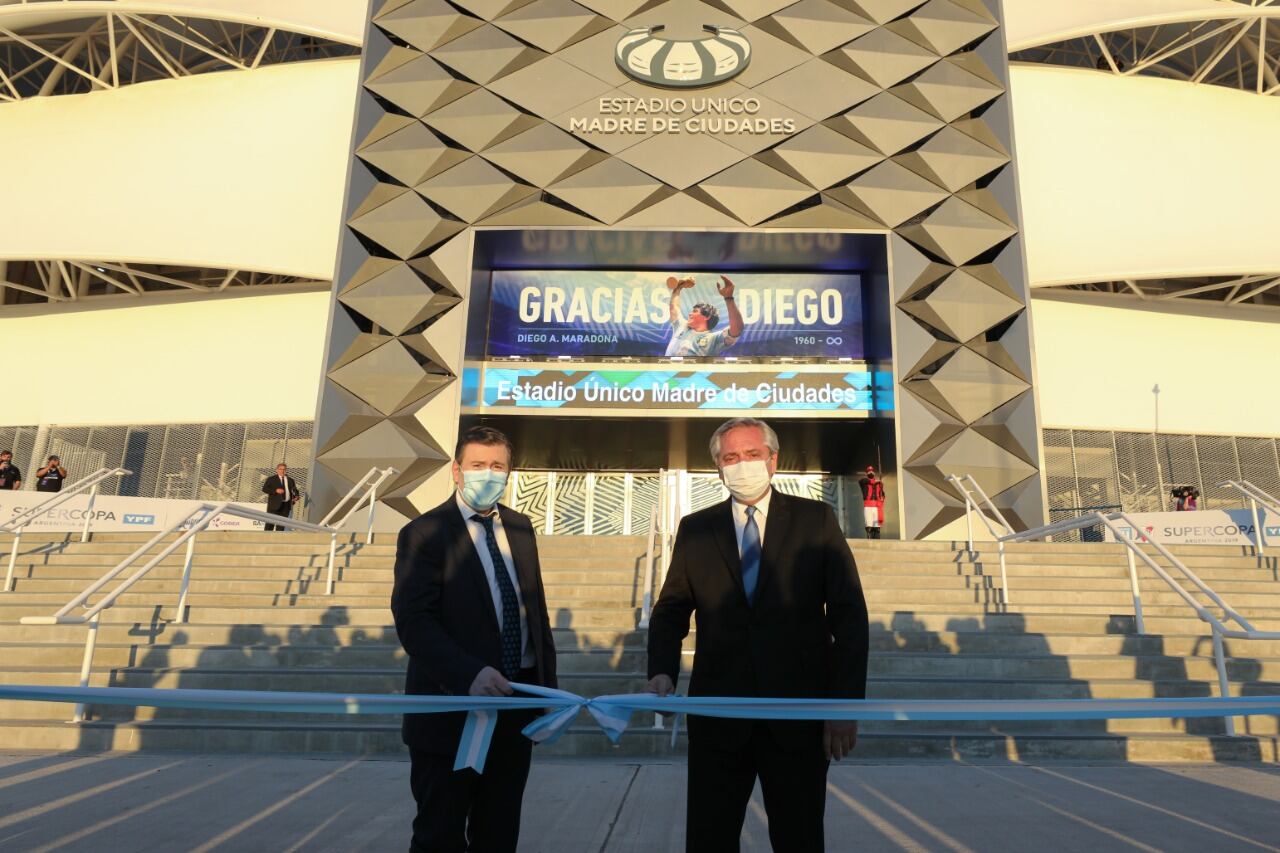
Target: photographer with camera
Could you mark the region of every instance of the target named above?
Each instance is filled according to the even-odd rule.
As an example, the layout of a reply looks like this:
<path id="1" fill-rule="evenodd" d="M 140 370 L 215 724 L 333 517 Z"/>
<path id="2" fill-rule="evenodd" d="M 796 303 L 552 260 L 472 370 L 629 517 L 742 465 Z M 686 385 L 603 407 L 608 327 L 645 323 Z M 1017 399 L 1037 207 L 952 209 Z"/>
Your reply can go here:
<path id="1" fill-rule="evenodd" d="M 6 450 L 0 453 L 0 490 L 19 490 L 22 482 L 22 475 L 20 470 L 12 461 L 12 451 Z"/>
<path id="2" fill-rule="evenodd" d="M 37 470 L 36 474 L 37 478 L 36 491 L 41 492 L 59 492 L 67 475 L 65 468 L 61 465 L 60 458 L 56 455 L 50 455 L 47 460 L 45 466 Z"/>
<path id="3" fill-rule="evenodd" d="M 1175 486 L 1171 491 L 1171 495 L 1176 501 L 1175 511 L 1196 511 L 1198 507 L 1199 490 L 1193 486 Z"/>

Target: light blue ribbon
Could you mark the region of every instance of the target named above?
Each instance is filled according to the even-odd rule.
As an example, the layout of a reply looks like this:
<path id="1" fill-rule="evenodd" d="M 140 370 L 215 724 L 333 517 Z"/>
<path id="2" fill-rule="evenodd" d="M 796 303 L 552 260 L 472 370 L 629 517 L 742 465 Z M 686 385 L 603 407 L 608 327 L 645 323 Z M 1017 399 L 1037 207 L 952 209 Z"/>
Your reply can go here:
<path id="1" fill-rule="evenodd" d="M 468 712 L 454 769 L 470 768 L 482 773 L 498 710 L 542 709 L 546 712 L 523 729 L 524 734 L 537 743 L 553 743 L 567 730 L 582 710 L 586 710 L 612 742 L 617 743 L 637 711 L 738 719 L 815 720 L 983 721 L 1190 718 L 1280 715 L 1280 696 L 1205 697 L 1138 699 L 1023 700 L 868 700 L 658 696 L 648 693 L 611 695 L 588 699 L 567 691 L 517 683 L 511 685 L 524 696 L 494 697 L 395 695 L 143 688 L 68 687 L 0 685 L 0 699 L 187 709 L 339 714 L 351 715 Z"/>

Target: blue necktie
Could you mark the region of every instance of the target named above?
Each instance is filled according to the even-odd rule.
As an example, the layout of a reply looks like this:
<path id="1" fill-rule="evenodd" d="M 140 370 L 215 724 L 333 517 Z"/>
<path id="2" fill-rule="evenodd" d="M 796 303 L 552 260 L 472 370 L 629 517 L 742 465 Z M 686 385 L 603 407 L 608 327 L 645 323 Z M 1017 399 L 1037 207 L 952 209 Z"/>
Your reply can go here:
<path id="1" fill-rule="evenodd" d="M 742 582 L 748 603 L 753 604 L 758 579 L 761 557 L 761 542 L 759 529 L 755 519 L 756 507 L 747 505 L 746 510 L 747 518 L 742 535 L 741 550 Z"/>
<path id="2" fill-rule="evenodd" d="M 514 678 L 519 672 L 522 655 L 518 597 L 513 583 L 508 573 L 506 563 L 496 540 L 492 516 L 471 515 L 471 520 L 481 523 L 485 530 L 486 543 L 499 589 L 502 604 L 501 625 L 503 675 L 509 679 Z"/>

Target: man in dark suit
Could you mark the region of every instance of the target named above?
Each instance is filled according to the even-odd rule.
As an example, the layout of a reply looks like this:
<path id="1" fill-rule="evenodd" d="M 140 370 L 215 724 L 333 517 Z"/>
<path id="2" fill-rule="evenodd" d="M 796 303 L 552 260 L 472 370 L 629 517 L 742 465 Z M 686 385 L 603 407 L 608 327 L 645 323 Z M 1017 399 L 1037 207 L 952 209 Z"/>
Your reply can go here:
<path id="1" fill-rule="evenodd" d="M 282 463 L 276 466 L 276 474 L 266 478 L 262 487 L 262 492 L 267 495 L 267 509 L 268 513 L 286 518 L 290 517 L 293 505 L 299 500 L 300 496 L 296 482 L 287 472 L 287 466 Z M 287 529 L 283 525 L 266 524 L 265 531 L 283 531 Z"/>
<path id="2" fill-rule="evenodd" d="M 506 436 L 493 428 L 477 427 L 464 433 L 457 444 L 452 470 L 456 494 L 403 528 L 397 543 L 392 609 L 399 638 L 409 657 L 406 694 L 494 696 L 512 695 L 511 681 L 556 687 L 556 659 L 533 527 L 528 517 L 499 504 L 510 471 L 512 448 Z M 418 807 L 410 850 L 437 853 L 515 851 L 518 839 L 522 798 L 530 766 L 532 743 L 520 732 L 537 714 L 531 711 L 500 711 L 483 773 L 452 770 L 466 715 L 460 713 L 405 715 L 402 735 L 411 755 L 411 788 Z"/>
<path id="3" fill-rule="evenodd" d="M 742 417 L 726 422 L 713 435 L 710 450 L 732 499 L 687 516 L 680 524 L 668 574 L 649 624 L 649 692 L 670 695 L 679 676 L 682 643 L 696 613 L 696 647 L 689 695 L 803 698 L 864 698 L 868 655 L 868 616 L 855 562 L 829 505 L 772 491 L 771 479 L 777 468 L 778 440 L 772 429 L 762 421 Z M 737 852 L 747 805 L 757 778 L 761 783 L 773 850 L 800 853 L 824 850 L 823 824 L 828 763 L 848 755 L 856 744 L 857 722 L 731 720 L 690 716 L 686 850 L 699 853 Z"/>

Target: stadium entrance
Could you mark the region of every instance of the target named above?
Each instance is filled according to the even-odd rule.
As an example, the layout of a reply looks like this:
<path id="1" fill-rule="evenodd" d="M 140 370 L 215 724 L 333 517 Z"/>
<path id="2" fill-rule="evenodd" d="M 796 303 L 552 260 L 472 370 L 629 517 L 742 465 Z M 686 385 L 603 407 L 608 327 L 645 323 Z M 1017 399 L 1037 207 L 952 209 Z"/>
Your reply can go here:
<path id="1" fill-rule="evenodd" d="M 663 471 L 673 471 L 681 505 L 691 510 L 724 497 L 707 450 L 710 433 L 726 418 L 745 414 L 770 420 L 781 440 L 779 489 L 830 501 L 850 535 L 863 535 L 858 477 L 868 464 L 885 474 L 892 491 L 896 460 L 886 240 L 883 234 L 552 230 L 477 230 L 472 265 L 461 410 L 463 428 L 480 421 L 504 429 L 518 444 L 523 472 L 509 498 L 552 533 L 642 533 Z M 886 512 L 885 536 L 898 536 L 897 500 Z"/>

